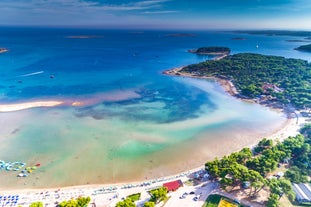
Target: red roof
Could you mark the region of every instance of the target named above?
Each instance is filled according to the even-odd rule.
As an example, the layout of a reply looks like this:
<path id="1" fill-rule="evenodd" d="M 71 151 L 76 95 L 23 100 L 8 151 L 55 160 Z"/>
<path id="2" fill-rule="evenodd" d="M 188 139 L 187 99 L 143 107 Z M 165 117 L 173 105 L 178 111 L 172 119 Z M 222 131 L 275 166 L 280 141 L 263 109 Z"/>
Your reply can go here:
<path id="1" fill-rule="evenodd" d="M 182 181 L 180 180 L 175 180 L 177 181 L 173 181 L 166 183 L 163 184 L 163 187 L 165 187 L 169 190 L 167 191 L 174 191 L 178 189 L 179 187 L 183 186 Z"/>

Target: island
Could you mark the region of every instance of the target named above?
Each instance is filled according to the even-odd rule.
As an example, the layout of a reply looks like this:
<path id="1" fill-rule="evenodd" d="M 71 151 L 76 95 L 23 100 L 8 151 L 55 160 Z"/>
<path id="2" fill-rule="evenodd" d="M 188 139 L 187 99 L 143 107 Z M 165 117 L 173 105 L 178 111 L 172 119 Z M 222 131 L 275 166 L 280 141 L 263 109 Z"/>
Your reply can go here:
<path id="1" fill-rule="evenodd" d="M 301 31 L 283 30 L 239 30 L 234 32 L 240 33 L 244 33 L 258 35 L 276 36 L 288 36 L 311 37 L 311 31 Z"/>
<path id="2" fill-rule="evenodd" d="M 67 38 L 72 39 L 87 39 L 96 38 L 100 38 L 103 36 L 89 35 L 79 35 L 77 36 L 67 36 Z"/>
<path id="3" fill-rule="evenodd" d="M 231 40 L 246 40 L 246 38 L 240 37 L 233 37 L 235 38 L 231 38 Z"/>
<path id="4" fill-rule="evenodd" d="M 296 40 L 292 39 L 294 40 L 285 40 L 288 42 L 309 42 L 311 41 L 306 39 L 302 40 Z"/>
<path id="5" fill-rule="evenodd" d="M 186 33 L 175 33 L 171 34 L 168 34 L 164 36 L 173 37 L 192 37 L 196 36 L 196 34 Z"/>
<path id="6" fill-rule="evenodd" d="M 230 52 L 230 48 L 226 47 L 214 46 L 210 47 L 201 47 L 197 49 L 194 49 L 188 50 L 188 52 L 197 54 L 202 55 L 228 55 Z"/>
<path id="7" fill-rule="evenodd" d="M 0 53 L 4 53 L 8 51 L 6 48 L 0 48 Z"/>
<path id="8" fill-rule="evenodd" d="M 218 60 L 211 60 L 169 71 L 166 71 L 165 74 L 187 76 L 199 78 L 215 78 L 219 80 L 224 80 L 231 84 L 235 89 L 231 94 L 239 98 L 251 100 L 270 107 L 285 109 L 283 108 L 310 109 L 311 107 L 311 72 L 310 74 L 311 64 L 304 60 L 298 59 L 280 57 L 249 53 L 242 53 L 238 54 L 230 55 Z"/>
<path id="9" fill-rule="evenodd" d="M 304 45 L 300 46 L 297 48 L 294 49 L 297 50 L 307 52 L 311 52 L 311 44 L 307 44 L 309 45 Z"/>

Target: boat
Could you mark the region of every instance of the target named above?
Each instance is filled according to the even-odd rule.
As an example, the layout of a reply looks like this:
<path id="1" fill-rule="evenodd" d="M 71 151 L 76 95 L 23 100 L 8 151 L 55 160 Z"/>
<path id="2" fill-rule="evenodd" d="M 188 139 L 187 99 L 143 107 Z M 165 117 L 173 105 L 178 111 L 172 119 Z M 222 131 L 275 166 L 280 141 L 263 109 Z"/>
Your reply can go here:
<path id="1" fill-rule="evenodd" d="M 27 177 L 29 175 L 26 173 L 20 173 L 16 176 L 19 177 Z"/>

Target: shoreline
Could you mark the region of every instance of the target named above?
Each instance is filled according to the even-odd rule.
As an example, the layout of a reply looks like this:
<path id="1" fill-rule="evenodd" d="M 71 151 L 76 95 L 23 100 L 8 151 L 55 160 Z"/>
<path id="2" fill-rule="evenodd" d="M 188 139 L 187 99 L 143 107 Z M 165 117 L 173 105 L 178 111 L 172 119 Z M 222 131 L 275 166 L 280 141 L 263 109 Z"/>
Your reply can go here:
<path id="1" fill-rule="evenodd" d="M 109 193 L 100 195 L 107 195 L 118 192 L 123 190 L 122 186 L 127 185 L 137 186 L 130 189 L 126 189 L 136 192 L 138 188 L 141 184 L 147 182 L 143 179 L 134 180 L 134 179 L 128 182 L 95 184 L 80 185 L 46 188 L 21 188 L 5 190 L 0 188 L 0 192 L 3 194 L 13 194 L 11 193 L 29 195 L 33 194 L 36 195 L 42 192 L 55 192 L 60 190 L 63 192 L 81 191 L 88 192 L 84 194 L 85 196 L 94 195 L 89 192 L 94 192 L 99 189 L 106 188 L 117 187 L 117 191 L 113 191 Z M 274 131 L 267 133 L 269 135 L 265 136 L 265 137 L 274 141 L 278 140 L 282 141 L 289 136 L 294 136 L 298 134 L 302 124 L 307 123 L 306 119 L 300 116 L 298 111 L 299 118 L 299 122 L 296 121 L 296 118 L 287 117 L 286 121 L 279 128 Z M 181 73 L 182 66 L 178 68 L 171 69 L 169 70 L 163 71 L 163 74 L 174 76 L 195 78 L 215 80 L 223 87 L 226 92 L 235 97 L 238 93 L 233 83 L 229 80 L 219 78 L 215 77 L 198 77 L 194 75 L 186 73 Z M 37 107 L 52 107 L 66 104 L 67 106 L 66 102 L 60 101 L 36 101 L 32 102 L 28 102 L 15 104 L 4 104 L 0 105 L 0 112 L 5 112 L 21 110 Z M 194 167 L 188 170 L 184 170 L 178 173 L 173 173 L 170 175 L 154 178 L 150 178 L 148 181 L 157 186 L 164 182 L 179 179 L 186 179 L 189 174 L 205 168 L 203 163 L 197 167 Z M 259 137 L 250 144 L 244 147 L 252 148 L 258 143 L 258 139 L 262 139 L 264 137 Z M 218 154 L 213 154 L 213 158 L 225 156 Z M 250 101 L 253 103 L 257 102 L 250 100 L 246 100 L 239 98 L 240 100 L 245 101 Z M 224 154 L 233 153 L 223 151 Z M 68 105 L 76 106 L 72 103 Z M 286 116 L 286 111 L 282 111 L 283 112 Z M 146 186 L 142 187 L 146 189 Z M 271 109 L 275 108 L 269 107 Z M 279 109 L 278 112 L 281 112 Z M 208 161 L 209 159 L 205 160 Z"/>
<path id="2" fill-rule="evenodd" d="M 265 137 L 273 140 L 277 140 L 282 141 L 289 136 L 295 136 L 298 132 L 302 124 L 306 122 L 305 118 L 299 116 L 299 123 L 296 122 L 296 118 L 287 117 L 285 122 L 279 127 L 275 130 L 267 133 Z M 61 101 L 33 101 L 35 102 L 30 102 L 15 104 L 8 104 L 0 105 L 0 113 L 4 110 L 8 111 L 21 110 L 28 108 L 39 107 L 52 107 L 62 105 L 67 105 L 69 104 L 65 102 Z M 168 175 L 162 176 L 156 173 L 148 179 L 158 179 L 165 178 L 178 175 L 178 174 L 182 174 L 199 169 L 202 169 L 202 164 L 198 164 L 196 161 L 190 168 L 181 170 L 168 170 Z M 194 77 L 189 74 L 185 74 L 186 77 L 199 78 L 215 80 L 224 88 L 226 92 L 233 96 L 237 94 L 237 92 L 233 84 L 228 80 L 218 78 L 210 77 Z M 64 186 L 59 188 L 65 189 L 88 188 L 94 186 L 96 187 L 101 186 L 118 186 L 124 184 L 123 182 L 119 183 L 111 183 L 93 184 L 73 186 Z M 258 137 L 251 142 L 245 145 L 247 146 L 241 146 L 241 148 L 246 147 L 252 148 L 256 144 L 258 143 L 258 139 L 262 139 L 264 137 Z M 163 72 L 164 74 L 173 75 L 181 70 L 181 68 L 175 68 Z M 213 154 L 213 157 L 221 157 L 229 153 L 231 153 L 230 150 L 225 150 L 221 153 Z M 135 178 L 129 180 L 128 183 L 137 183 L 145 181 L 144 179 Z M 38 191 L 42 191 L 42 188 L 29 188 L 28 190 Z M 26 189 L 15 189 L 13 188 L 9 191 L 23 191 Z M 0 188 L 0 193 L 4 190 Z M 287 113 L 276 110 L 281 113 Z M 52 187 L 47 189 L 56 189 Z M 70 106 L 74 106 L 71 102 Z M 175 76 L 181 76 L 180 74 Z M 210 159 L 206 159 L 207 162 Z M 204 168 L 204 162 L 203 165 Z"/>
<path id="3" fill-rule="evenodd" d="M 110 204 L 112 204 L 121 198 L 139 192 L 143 192 L 162 186 L 166 182 L 180 179 L 184 182 L 189 179 L 189 176 L 204 169 L 204 163 L 197 167 L 177 173 L 173 173 L 169 175 L 155 178 L 151 178 L 147 180 L 141 179 L 125 182 L 114 183 L 92 184 L 79 185 L 59 187 L 35 188 L 13 189 L 0 189 L 0 193 L 3 195 L 19 195 L 21 198 L 21 206 L 28 206 L 31 202 L 41 201 L 45 204 L 53 204 L 64 200 L 68 200 L 82 196 L 91 196 L 91 203 L 95 203 L 100 206 L 115 206 Z M 271 133 L 267 138 L 276 141 L 282 141 L 289 136 L 295 136 L 300 128 L 302 123 L 303 124 L 307 121 L 302 117 L 297 125 L 295 118 L 288 118 L 280 128 Z M 259 142 L 256 138 L 253 142 L 246 147 L 252 148 Z M 220 155 L 214 155 L 214 157 L 220 157 Z M 224 152 L 224 154 L 228 154 L 228 152 Z M 59 194 L 59 198 L 55 196 Z M 117 194 L 118 198 L 114 198 Z"/>
<path id="4" fill-rule="evenodd" d="M 230 95 L 235 97 L 236 96 L 238 95 L 238 92 L 236 88 L 233 83 L 229 80 L 216 77 L 208 76 L 198 76 L 193 74 L 182 72 L 180 71 L 184 68 L 182 67 L 177 67 L 179 68 L 175 68 L 163 71 L 162 74 L 169 75 L 169 76 L 184 77 L 194 78 L 201 79 L 214 80 L 216 81 L 224 88 L 225 92 L 229 93 Z M 220 59 L 225 57 L 228 55 L 225 55 L 217 58 L 221 58 Z M 242 100 L 244 100 L 243 98 Z"/>

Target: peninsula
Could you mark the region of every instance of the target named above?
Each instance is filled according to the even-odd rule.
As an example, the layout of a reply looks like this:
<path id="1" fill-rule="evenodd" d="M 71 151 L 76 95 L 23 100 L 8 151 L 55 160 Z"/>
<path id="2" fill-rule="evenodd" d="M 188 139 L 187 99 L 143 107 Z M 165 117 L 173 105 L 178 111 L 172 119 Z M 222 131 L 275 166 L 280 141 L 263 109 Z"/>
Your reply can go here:
<path id="1" fill-rule="evenodd" d="M 199 78 L 216 78 L 221 80 L 225 80 L 236 87 L 236 94 L 231 94 L 240 98 L 252 100 L 270 107 L 279 108 L 284 108 L 284 107 L 300 109 L 311 108 L 311 97 L 310 93 L 311 89 L 311 76 L 310 72 L 311 68 L 311 64 L 304 60 L 298 59 L 280 57 L 249 53 L 242 53 L 228 56 L 218 60 L 213 60 L 202 62 L 198 64 L 194 64 L 174 70 L 166 71 L 165 74 L 172 75 L 184 75 Z"/>
<path id="2" fill-rule="evenodd" d="M 297 50 L 305 52 L 311 52 L 311 44 L 306 44 L 308 45 L 304 45 L 297 47 L 299 48 L 294 48 Z"/>

